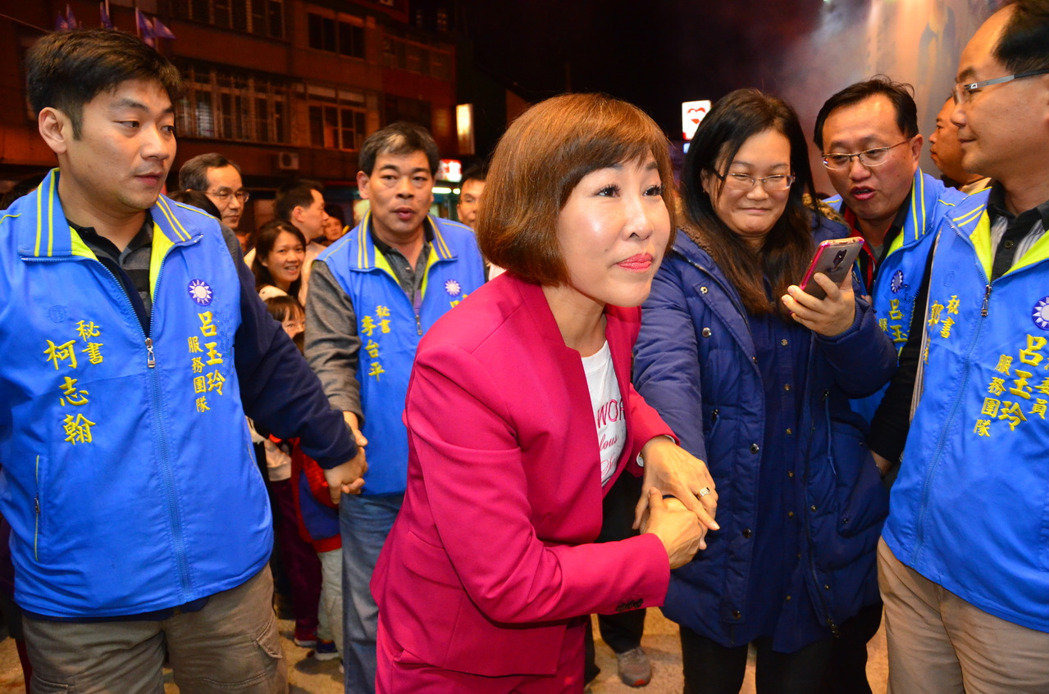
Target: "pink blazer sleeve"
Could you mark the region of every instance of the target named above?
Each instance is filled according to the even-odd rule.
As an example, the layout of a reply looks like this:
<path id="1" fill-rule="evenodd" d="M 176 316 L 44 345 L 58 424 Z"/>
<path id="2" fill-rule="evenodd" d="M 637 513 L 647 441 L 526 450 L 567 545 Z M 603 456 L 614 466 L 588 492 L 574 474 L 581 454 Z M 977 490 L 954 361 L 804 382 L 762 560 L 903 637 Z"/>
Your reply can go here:
<path id="1" fill-rule="evenodd" d="M 507 394 L 514 387 L 500 382 L 473 355 L 455 346 L 439 346 L 420 354 L 414 367 L 405 416 L 424 484 L 425 492 L 441 543 L 470 598 L 490 620 L 505 623 L 530 623 L 556 620 L 588 614 L 663 604 L 669 580 L 668 558 L 659 540 L 651 533 L 613 543 L 545 544 L 538 536 L 532 520 L 545 512 L 529 503 L 529 472 L 534 466 L 563 465 L 573 457 L 565 450 L 563 459 L 529 456 L 529 441 L 518 441 Z M 635 392 L 630 399 L 638 426 L 666 430 Z M 556 412 L 549 412 L 550 437 L 567 436 Z M 564 475 L 581 474 L 566 468 Z"/>

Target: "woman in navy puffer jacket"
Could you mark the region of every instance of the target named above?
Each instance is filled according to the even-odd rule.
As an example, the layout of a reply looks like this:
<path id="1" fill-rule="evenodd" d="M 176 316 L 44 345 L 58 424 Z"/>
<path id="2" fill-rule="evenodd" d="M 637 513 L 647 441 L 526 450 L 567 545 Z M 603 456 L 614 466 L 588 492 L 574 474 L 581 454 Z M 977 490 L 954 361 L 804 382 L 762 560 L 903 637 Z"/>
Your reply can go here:
<path id="1" fill-rule="evenodd" d="M 887 508 L 887 495 L 864 441 L 867 424 L 850 410 L 848 399 L 872 393 L 888 380 L 895 366 L 895 350 L 879 328 L 869 304 L 854 291 L 851 276 L 839 287 L 822 275 L 817 276 L 828 297 L 819 301 L 796 287 L 819 240 L 848 236 L 847 230 L 805 205 L 804 195 L 813 191 L 805 141 L 794 111 L 782 101 L 753 90 L 739 90 L 719 101 L 701 124 L 685 161 L 682 184 L 689 221 L 659 270 L 643 310 L 641 331 L 635 349 L 635 385 L 676 433 L 685 449 L 707 463 L 717 486 L 719 532 L 707 535 L 708 549 L 673 574 L 663 613 L 680 624 L 686 692 L 737 692 L 742 682 L 749 643 L 758 646 L 757 691 L 817 692 L 831 658 L 833 638 L 842 622 L 878 600 L 874 549 Z"/>

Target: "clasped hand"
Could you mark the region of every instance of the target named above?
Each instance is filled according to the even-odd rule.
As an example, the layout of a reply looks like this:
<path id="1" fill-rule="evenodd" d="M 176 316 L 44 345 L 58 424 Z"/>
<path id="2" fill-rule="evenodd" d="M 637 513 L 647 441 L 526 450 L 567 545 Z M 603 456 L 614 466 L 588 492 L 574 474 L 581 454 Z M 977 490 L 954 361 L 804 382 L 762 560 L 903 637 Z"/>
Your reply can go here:
<path id="1" fill-rule="evenodd" d="M 714 519 L 717 505 L 717 496 L 714 483 L 704 462 L 694 457 L 667 437 L 660 436 L 650 440 L 642 449 L 645 468 L 641 499 L 636 506 L 634 528 L 657 535 L 667 550 L 672 569 L 689 562 L 697 550 L 706 548 L 705 535 L 708 530 L 718 530 L 719 526 Z M 677 501 L 664 503 L 663 495 L 674 496 Z"/>

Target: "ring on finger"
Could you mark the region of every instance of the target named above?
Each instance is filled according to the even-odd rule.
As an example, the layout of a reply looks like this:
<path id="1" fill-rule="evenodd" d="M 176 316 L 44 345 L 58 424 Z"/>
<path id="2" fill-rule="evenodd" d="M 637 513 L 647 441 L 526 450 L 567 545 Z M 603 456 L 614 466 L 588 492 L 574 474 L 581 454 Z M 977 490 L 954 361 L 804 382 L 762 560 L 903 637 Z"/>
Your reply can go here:
<path id="1" fill-rule="evenodd" d="M 701 489 L 700 489 L 697 495 L 701 498 L 706 496 L 712 493 L 712 491 L 709 487 L 705 487 Z"/>

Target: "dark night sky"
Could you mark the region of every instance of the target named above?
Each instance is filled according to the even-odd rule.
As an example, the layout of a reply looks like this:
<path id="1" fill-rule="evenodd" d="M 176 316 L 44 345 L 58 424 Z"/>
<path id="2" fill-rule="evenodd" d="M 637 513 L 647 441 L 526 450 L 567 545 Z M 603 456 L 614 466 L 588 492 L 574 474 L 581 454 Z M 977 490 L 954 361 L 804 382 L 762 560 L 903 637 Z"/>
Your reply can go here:
<path id="1" fill-rule="evenodd" d="M 650 113 L 672 138 L 680 129 L 680 101 L 688 99 L 717 98 L 738 87 L 755 86 L 776 94 L 778 83 L 790 69 L 781 62 L 786 49 L 809 34 L 824 8 L 823 0 L 667 0 L 647 2 L 616 0 L 514 0 L 499 2 L 476 0 L 465 7 L 466 31 L 473 41 L 475 64 L 532 102 L 565 91 L 569 84 L 573 91 L 600 91 L 634 102 Z M 835 0 L 834 11 L 846 13 L 855 5 L 866 5 L 865 0 Z M 813 96 L 821 101 L 827 94 Z"/>

